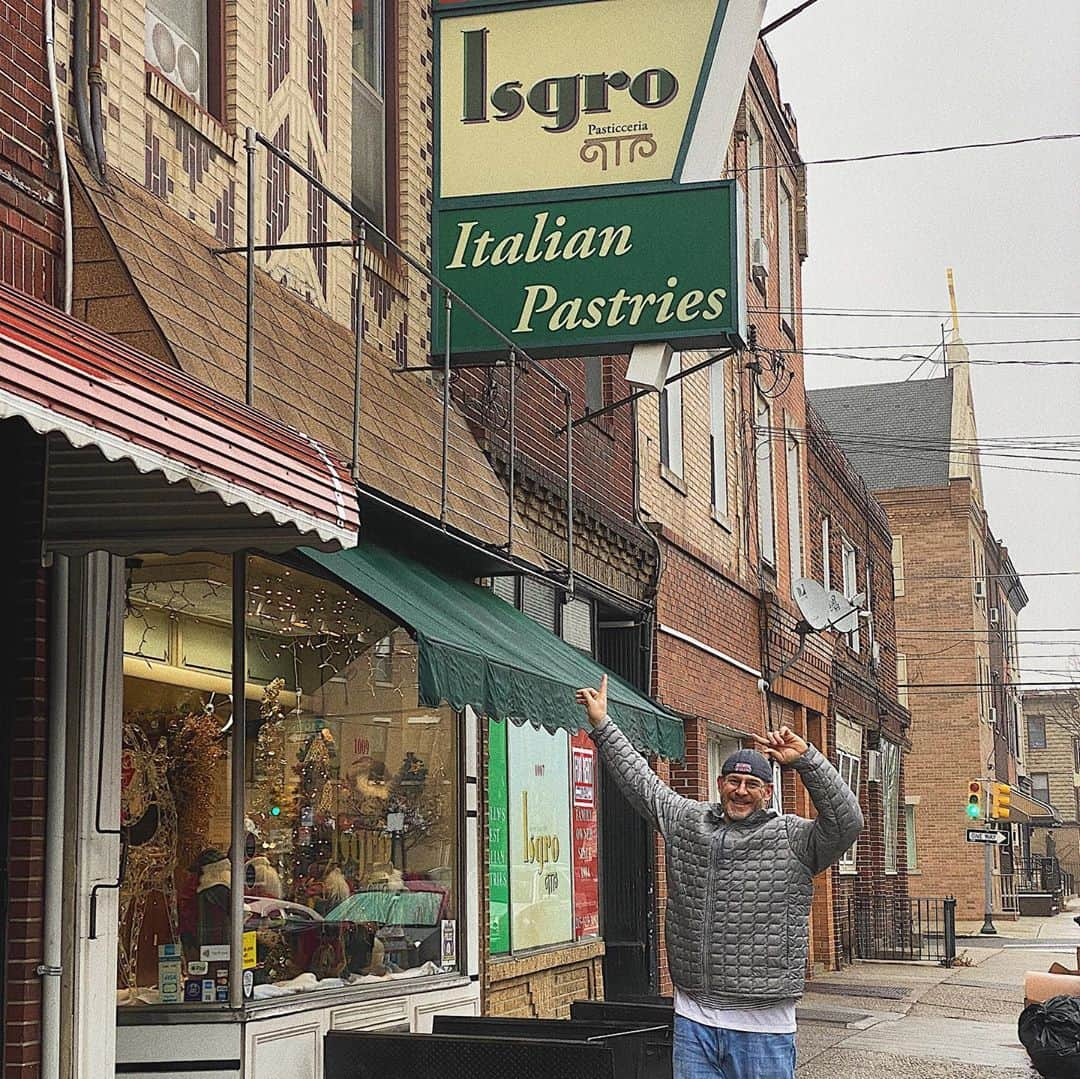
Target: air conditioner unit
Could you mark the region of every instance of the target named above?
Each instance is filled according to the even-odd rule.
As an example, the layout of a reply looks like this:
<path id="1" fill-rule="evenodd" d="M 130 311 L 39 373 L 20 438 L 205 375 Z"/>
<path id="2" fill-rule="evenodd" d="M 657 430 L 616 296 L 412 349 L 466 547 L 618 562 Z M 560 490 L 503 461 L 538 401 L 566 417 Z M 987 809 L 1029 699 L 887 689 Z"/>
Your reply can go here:
<path id="1" fill-rule="evenodd" d="M 989 611 L 989 624 L 992 626 L 997 626 L 1000 622 L 1000 615 L 998 607 L 991 607 Z"/>
<path id="2" fill-rule="evenodd" d="M 986 588 L 985 581 L 981 579 L 974 580 L 974 594 L 976 598 L 983 599 L 986 595 Z"/>
<path id="3" fill-rule="evenodd" d="M 198 50 L 181 32 L 148 9 L 145 13 L 145 59 L 159 69 L 166 78 L 198 103 L 202 104 L 201 56 Z"/>
<path id="4" fill-rule="evenodd" d="M 878 750 L 867 750 L 867 762 L 866 777 L 868 782 L 879 783 L 882 781 L 882 753 Z"/>
<path id="5" fill-rule="evenodd" d="M 751 276 L 759 285 L 763 285 L 769 274 L 769 247 L 764 237 L 756 237 L 751 240 Z"/>

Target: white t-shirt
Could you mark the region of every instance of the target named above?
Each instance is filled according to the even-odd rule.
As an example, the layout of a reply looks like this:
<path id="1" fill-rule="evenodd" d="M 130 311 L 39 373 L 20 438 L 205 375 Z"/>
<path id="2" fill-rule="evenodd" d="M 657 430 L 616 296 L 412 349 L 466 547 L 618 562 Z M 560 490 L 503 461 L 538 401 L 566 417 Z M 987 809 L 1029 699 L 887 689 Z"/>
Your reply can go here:
<path id="1" fill-rule="evenodd" d="M 693 997 L 682 992 L 676 987 L 674 991 L 674 1013 L 704 1026 L 746 1032 L 776 1034 L 791 1034 L 796 1032 L 796 998 L 789 998 L 765 1007 L 749 1009 L 721 1009 L 702 1004 Z"/>

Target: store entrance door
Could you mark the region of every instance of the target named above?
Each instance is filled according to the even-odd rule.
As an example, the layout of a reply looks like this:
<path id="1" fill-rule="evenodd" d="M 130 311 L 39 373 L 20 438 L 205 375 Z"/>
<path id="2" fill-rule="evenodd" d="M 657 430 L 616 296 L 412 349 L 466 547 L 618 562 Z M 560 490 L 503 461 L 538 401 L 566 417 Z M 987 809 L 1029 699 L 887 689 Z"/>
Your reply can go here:
<path id="1" fill-rule="evenodd" d="M 610 1000 L 619 996 L 651 994 L 656 991 L 656 949 L 654 851 L 654 830 L 630 805 L 605 770 L 601 768 L 600 799 L 601 912 L 605 944 L 604 973 L 605 994 Z M 646 689 L 643 626 L 610 619 L 615 625 L 605 624 L 602 612 L 597 622 L 597 661 L 638 688 Z"/>

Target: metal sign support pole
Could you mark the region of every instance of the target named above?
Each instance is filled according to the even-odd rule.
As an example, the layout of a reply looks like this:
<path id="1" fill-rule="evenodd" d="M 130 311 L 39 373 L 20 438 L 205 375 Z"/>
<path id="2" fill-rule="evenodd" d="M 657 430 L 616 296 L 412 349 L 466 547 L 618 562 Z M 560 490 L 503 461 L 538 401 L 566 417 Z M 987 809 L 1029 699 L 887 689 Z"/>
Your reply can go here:
<path id="1" fill-rule="evenodd" d="M 362 355 L 364 335 L 363 308 L 365 285 L 365 269 L 364 265 L 366 242 L 366 226 L 361 222 L 355 248 L 357 284 L 356 323 L 354 338 L 354 388 L 352 461 L 351 472 L 354 483 L 358 481 L 360 472 L 359 457 L 360 452 Z"/>
<path id="2" fill-rule="evenodd" d="M 450 385 L 451 369 L 451 323 L 453 304 L 452 295 L 448 290 L 445 295 L 445 349 L 443 370 L 442 403 L 443 408 L 442 423 L 441 487 L 440 498 L 440 523 L 445 527 L 447 520 L 448 492 L 449 413 L 451 401 Z"/>
<path id="3" fill-rule="evenodd" d="M 992 882 L 993 844 L 988 842 L 983 844 L 984 854 L 984 923 L 980 930 L 980 934 L 991 935 L 996 935 L 997 931 L 992 920 Z"/>

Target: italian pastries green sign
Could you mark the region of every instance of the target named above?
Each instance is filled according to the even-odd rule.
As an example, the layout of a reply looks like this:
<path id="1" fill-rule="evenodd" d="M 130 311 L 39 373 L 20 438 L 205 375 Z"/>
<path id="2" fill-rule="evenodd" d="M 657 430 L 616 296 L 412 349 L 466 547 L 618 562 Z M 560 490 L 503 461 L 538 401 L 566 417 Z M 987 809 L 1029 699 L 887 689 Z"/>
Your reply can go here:
<path id="1" fill-rule="evenodd" d="M 523 350 L 538 357 L 596 354 L 646 341 L 672 341 L 682 348 L 720 346 L 739 333 L 741 302 L 737 251 L 736 190 L 733 180 L 614 197 L 610 194 L 507 205 L 440 209 L 437 220 L 438 274 L 443 281 Z M 454 359 L 506 354 L 506 346 L 463 308 L 452 312 L 450 351 Z M 445 312 L 437 300 L 432 352 L 441 357 L 446 343 Z"/>

